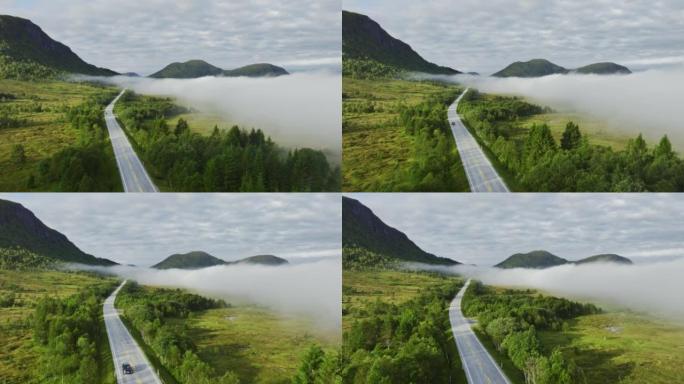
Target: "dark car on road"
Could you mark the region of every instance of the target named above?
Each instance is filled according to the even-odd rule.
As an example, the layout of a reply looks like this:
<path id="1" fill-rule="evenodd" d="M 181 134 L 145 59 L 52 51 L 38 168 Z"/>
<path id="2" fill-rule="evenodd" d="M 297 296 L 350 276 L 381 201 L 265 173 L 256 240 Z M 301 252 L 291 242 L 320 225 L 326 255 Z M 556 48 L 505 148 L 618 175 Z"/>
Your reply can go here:
<path id="1" fill-rule="evenodd" d="M 132 374 L 134 373 L 133 368 L 130 364 L 126 363 L 123 363 L 122 365 L 122 369 L 124 374 Z"/>

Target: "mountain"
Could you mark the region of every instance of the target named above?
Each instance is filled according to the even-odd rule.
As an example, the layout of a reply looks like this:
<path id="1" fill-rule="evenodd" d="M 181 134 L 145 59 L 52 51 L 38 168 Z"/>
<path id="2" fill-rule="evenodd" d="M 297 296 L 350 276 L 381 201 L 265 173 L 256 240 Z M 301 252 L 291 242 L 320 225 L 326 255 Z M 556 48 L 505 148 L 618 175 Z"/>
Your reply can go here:
<path id="1" fill-rule="evenodd" d="M 55 260 L 93 265 L 115 265 L 116 263 L 106 259 L 97 258 L 82 251 L 77 247 L 64 235 L 59 232 L 48 227 L 29 210 L 17 203 L 0 199 L 0 248 L 21 248 L 39 255 Z"/>
<path id="2" fill-rule="evenodd" d="M 583 264 L 599 262 L 625 264 L 633 264 L 630 259 L 614 254 L 605 254 L 597 255 L 574 261 L 570 261 L 552 254 L 546 251 L 539 250 L 526 253 L 518 253 L 511 256 L 494 267 L 509 269 L 507 268 L 525 268 L 542 269 L 565 264 Z"/>
<path id="3" fill-rule="evenodd" d="M 582 74 L 630 74 L 632 73 L 627 67 L 619 65 L 615 63 L 609 62 L 604 62 L 602 63 L 596 63 L 581 67 L 573 71 Z"/>
<path id="4" fill-rule="evenodd" d="M 263 63 L 250 65 L 231 70 L 224 70 L 218 67 L 212 65 L 202 60 L 191 60 L 183 63 L 172 63 L 161 70 L 149 76 L 153 78 L 177 78 L 184 79 L 197 78 L 207 76 L 218 76 L 235 77 L 239 76 L 256 77 L 262 77 L 286 75 L 289 74 L 285 69 L 271 64 Z"/>
<path id="5" fill-rule="evenodd" d="M 6 15 L 0 15 L 0 56 L 11 62 L 29 62 L 36 63 L 49 68 L 64 72 L 98 76 L 113 76 L 118 74 L 108 69 L 97 67 L 84 61 L 67 46 L 50 38 L 41 28 L 27 19 Z"/>
<path id="6" fill-rule="evenodd" d="M 459 74 L 460 72 L 451 68 L 440 66 L 425 60 L 407 44 L 391 36 L 376 22 L 367 16 L 353 12 L 343 11 L 343 26 L 342 30 L 343 44 L 342 50 L 344 59 L 357 59 L 370 60 L 401 69 L 405 70 L 435 74 Z"/>
<path id="7" fill-rule="evenodd" d="M 212 266 L 225 264 L 226 262 L 205 252 L 199 251 L 194 251 L 183 254 L 173 254 L 162 261 L 152 266 L 152 268 L 161 269 L 170 269 L 174 268 L 183 269 L 198 269 Z"/>
<path id="8" fill-rule="evenodd" d="M 343 247 L 359 247 L 375 253 L 404 261 L 446 265 L 455 265 L 460 263 L 451 259 L 437 256 L 424 251 L 400 231 L 387 225 L 368 208 L 358 201 L 347 197 L 343 197 L 343 224 L 342 233 Z"/>
<path id="9" fill-rule="evenodd" d="M 168 257 L 159 263 L 152 266 L 152 268 L 161 269 L 169 269 L 173 268 L 184 269 L 199 269 L 219 265 L 251 264 L 268 265 L 281 265 L 290 263 L 285 259 L 270 255 L 261 255 L 253 256 L 230 262 L 227 262 L 202 251 L 194 251 L 183 254 L 175 254 Z"/>
<path id="10" fill-rule="evenodd" d="M 516 62 L 511 64 L 502 70 L 492 75 L 495 77 L 522 77 L 524 78 L 539 77 L 555 74 L 565 74 L 570 71 L 549 61 L 544 59 L 534 59 L 526 62 Z"/>
<path id="11" fill-rule="evenodd" d="M 633 264 L 633 262 L 628 258 L 614 254 L 601 254 L 582 259 L 574 262 L 576 264 L 583 264 L 597 262 L 603 262 L 623 264 Z"/>
<path id="12" fill-rule="evenodd" d="M 272 265 L 278 265 L 289 264 L 288 260 L 272 255 L 257 255 L 231 262 L 227 262 L 226 264 L 249 264 Z"/>

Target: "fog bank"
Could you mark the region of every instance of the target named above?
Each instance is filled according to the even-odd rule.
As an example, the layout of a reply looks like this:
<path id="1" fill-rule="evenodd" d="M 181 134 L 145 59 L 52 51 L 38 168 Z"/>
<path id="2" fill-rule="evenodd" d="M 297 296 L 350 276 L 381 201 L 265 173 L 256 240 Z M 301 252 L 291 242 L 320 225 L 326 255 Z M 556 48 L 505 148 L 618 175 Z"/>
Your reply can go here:
<path id="1" fill-rule="evenodd" d="M 325 150 L 339 158 L 341 147 L 341 74 L 327 71 L 296 73 L 287 76 L 258 78 L 238 77 L 206 77 L 195 79 L 157 79 L 119 76 L 106 80 L 121 87 L 126 87 L 140 94 L 169 96 L 176 98 L 182 103 L 201 111 L 219 115 L 225 118 L 229 123 L 239 125 L 244 128 L 260 128 L 282 146 L 291 148 L 304 147 Z"/>
<path id="2" fill-rule="evenodd" d="M 417 266 L 413 264 L 414 268 L 437 270 L 464 275 L 481 281 L 486 284 L 520 288 L 534 288 L 577 300 L 588 300 L 638 311 L 648 312 L 653 315 L 684 323 L 684 278 L 684 259 L 679 260 L 646 264 L 624 265 L 603 263 L 576 265 L 565 265 L 541 270 L 531 269 L 503 269 L 460 265 L 452 267 Z"/>
<path id="3" fill-rule="evenodd" d="M 626 133 L 633 137 L 640 132 L 651 141 L 660 139 L 663 135 L 667 134 L 680 151 L 684 151 L 684 119 L 680 110 L 684 102 L 684 66 L 671 69 L 652 70 L 625 75 L 554 75 L 537 78 L 498 78 L 486 76 L 474 76 L 466 75 L 429 77 L 461 83 L 487 93 L 508 94 L 524 96 L 539 104 L 547 105 L 561 112 L 576 112 L 590 115 L 605 121 L 609 124 L 612 131 Z"/>
<path id="4" fill-rule="evenodd" d="M 308 317 L 322 330 L 330 331 L 341 329 L 341 261 L 338 257 L 310 262 L 299 262 L 295 264 L 281 266 L 241 265 L 218 266 L 196 270 L 184 270 L 178 269 L 160 270 L 148 268 L 122 266 L 108 267 L 87 267 L 86 269 L 112 273 L 123 278 L 136 281 L 141 284 L 166 287 L 183 288 L 206 296 L 223 299 L 227 302 L 247 302 L 267 307 L 281 313 L 291 315 L 302 315 Z"/>

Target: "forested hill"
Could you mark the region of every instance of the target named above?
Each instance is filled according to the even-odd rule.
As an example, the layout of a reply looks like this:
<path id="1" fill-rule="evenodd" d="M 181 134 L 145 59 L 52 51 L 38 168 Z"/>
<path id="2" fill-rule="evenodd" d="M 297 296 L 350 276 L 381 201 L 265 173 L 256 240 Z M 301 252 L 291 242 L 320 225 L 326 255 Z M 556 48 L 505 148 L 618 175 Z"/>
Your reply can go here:
<path id="1" fill-rule="evenodd" d="M 609 62 L 604 62 L 602 63 L 596 63 L 584 66 L 572 71 L 583 74 L 629 74 L 633 73 L 626 67 L 615 63 Z"/>
<path id="2" fill-rule="evenodd" d="M 25 70 L 31 70 L 31 66 L 38 66 L 62 72 L 99 76 L 111 76 L 118 74 L 108 69 L 97 67 L 84 61 L 67 46 L 54 40 L 49 36 L 38 26 L 27 19 L 6 15 L 0 15 L 0 67 L 0 74 L 11 71 L 12 66 L 21 66 Z"/>
<path id="3" fill-rule="evenodd" d="M 574 264 L 579 265 L 593 263 L 605 263 L 626 264 L 624 265 L 632 264 L 631 260 L 625 257 L 614 254 L 604 254 L 596 255 L 574 261 L 571 261 L 553 254 L 547 251 L 541 250 L 538 250 L 527 253 L 518 253 L 511 256 L 494 267 L 507 269 L 514 268 L 520 268 L 541 269 L 568 264 Z"/>
<path id="4" fill-rule="evenodd" d="M 230 70 L 225 70 L 208 63 L 202 60 L 191 60 L 183 63 L 178 62 L 170 64 L 161 70 L 149 76 L 153 78 L 175 78 L 186 79 L 203 77 L 208 76 L 216 76 L 237 77 L 241 76 L 250 77 L 272 77 L 290 74 L 284 68 L 266 63 L 253 64 Z"/>
<path id="5" fill-rule="evenodd" d="M 261 265 L 276 266 L 290 263 L 285 259 L 271 255 L 260 255 L 252 256 L 241 259 L 235 261 L 227 262 L 208 253 L 201 251 L 193 251 L 182 254 L 173 254 L 162 261 L 152 266 L 152 268 L 161 269 L 170 269 L 174 268 L 181 269 L 199 269 L 219 265 L 227 265 L 244 264 Z"/>
<path id="6" fill-rule="evenodd" d="M 362 248 L 377 254 L 402 261 L 446 265 L 455 265 L 460 263 L 451 259 L 437 256 L 424 251 L 400 231 L 387 225 L 368 208 L 360 202 L 351 198 L 343 197 L 343 232 L 342 236 L 343 242 L 343 247 Z"/>
<path id="7" fill-rule="evenodd" d="M 21 248 L 39 255 L 47 257 L 55 260 L 92 265 L 115 265 L 116 263 L 106 259 L 97 258 L 82 251 L 69 240 L 66 236 L 55 230 L 48 227 L 29 210 L 20 204 L 5 200 L 0 200 L 0 248 Z"/>
<path id="8" fill-rule="evenodd" d="M 617 74 L 630 74 L 631 72 L 627 67 L 610 62 L 595 63 L 575 69 L 567 69 L 544 59 L 535 59 L 525 62 L 515 62 L 491 76 L 497 77 L 512 77 L 533 78 L 556 74 L 567 74 L 571 73 L 580 74 L 596 74 L 600 75 Z"/>
<path id="9" fill-rule="evenodd" d="M 369 60 L 400 69 L 410 71 L 437 74 L 457 74 L 462 73 L 454 69 L 437 65 L 424 59 L 406 43 L 393 37 L 388 33 L 376 22 L 367 16 L 353 12 L 343 11 L 343 59 Z"/>

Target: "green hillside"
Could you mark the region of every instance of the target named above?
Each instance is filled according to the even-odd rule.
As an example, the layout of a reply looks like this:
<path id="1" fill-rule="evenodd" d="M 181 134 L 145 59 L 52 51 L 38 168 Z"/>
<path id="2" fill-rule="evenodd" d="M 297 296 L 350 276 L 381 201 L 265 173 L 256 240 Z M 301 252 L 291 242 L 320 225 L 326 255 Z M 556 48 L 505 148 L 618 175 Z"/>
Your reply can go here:
<path id="1" fill-rule="evenodd" d="M 289 73 L 283 68 L 267 63 L 262 63 L 249 65 L 231 70 L 225 70 L 210 64 L 202 60 L 191 60 L 183 63 L 176 62 L 149 76 L 152 78 L 173 78 L 186 79 L 203 77 L 208 76 L 219 76 L 236 77 L 240 76 L 255 77 L 264 77 L 285 75 Z"/>
<path id="2" fill-rule="evenodd" d="M 409 262 L 417 262 L 429 264 L 450 265 L 461 264 L 451 259 L 437 256 L 424 251 L 400 231 L 387 225 L 368 208 L 358 201 L 347 197 L 343 197 L 343 231 L 342 235 L 343 247 L 356 248 L 362 248 L 374 253 L 386 256 L 391 258 Z"/>
<path id="3" fill-rule="evenodd" d="M 574 262 L 576 264 L 583 264 L 597 262 L 625 264 L 633 264 L 633 262 L 628 258 L 614 254 L 599 254 L 601 255 L 596 255 L 585 258 Z"/>
<path id="4" fill-rule="evenodd" d="M 168 257 L 159 263 L 152 266 L 152 268 L 161 269 L 170 269 L 174 268 L 183 269 L 198 269 L 212 266 L 225 264 L 226 262 L 205 252 L 199 251 L 194 251 L 183 254 L 174 254 Z"/>
<path id="5" fill-rule="evenodd" d="M 285 259 L 272 255 L 257 255 L 241 259 L 233 262 L 229 262 L 226 264 L 249 264 L 270 265 L 279 265 L 288 264 L 289 262 Z"/>
<path id="6" fill-rule="evenodd" d="M 109 260 L 98 258 L 83 252 L 77 247 L 64 235 L 59 232 L 48 227 L 29 210 L 17 203 L 5 200 L 0 200 L 0 248 L 20 248 L 30 252 L 56 260 L 67 262 L 79 263 L 93 265 L 112 265 L 117 264 Z"/>
<path id="7" fill-rule="evenodd" d="M 549 61 L 544 59 L 534 59 L 526 62 L 516 62 L 511 64 L 502 70 L 492 75 L 495 77 L 521 77 L 525 78 L 540 77 L 555 74 L 565 74 L 569 72 L 568 70 Z"/>
<path id="8" fill-rule="evenodd" d="M 538 250 L 527 253 L 518 253 L 511 256 L 499 264 L 495 265 L 495 267 L 507 269 L 512 268 L 528 268 L 541 269 L 568 263 L 568 260 L 565 259 L 552 254 L 546 251 L 541 250 Z"/>
<path id="9" fill-rule="evenodd" d="M 596 63 L 588 65 L 578 68 L 574 71 L 581 74 L 631 74 L 632 72 L 627 67 L 619 65 L 615 63 L 609 62 L 604 62 L 600 63 Z"/>
<path id="10" fill-rule="evenodd" d="M 97 67 L 84 61 L 67 46 L 50 38 L 41 28 L 27 19 L 6 15 L 0 15 L 0 77 L 22 78 L 22 71 L 35 71 L 38 76 L 47 76 L 51 74 L 50 70 L 62 72 L 99 76 L 113 76 L 118 74 L 108 69 Z"/>
<path id="11" fill-rule="evenodd" d="M 406 43 L 391 36 L 376 22 L 364 15 L 343 10 L 343 28 L 342 32 L 343 42 L 342 50 L 344 60 L 368 60 L 405 70 L 435 74 L 445 74 L 449 75 L 462 73 L 456 70 L 429 62 L 424 59 Z"/>

